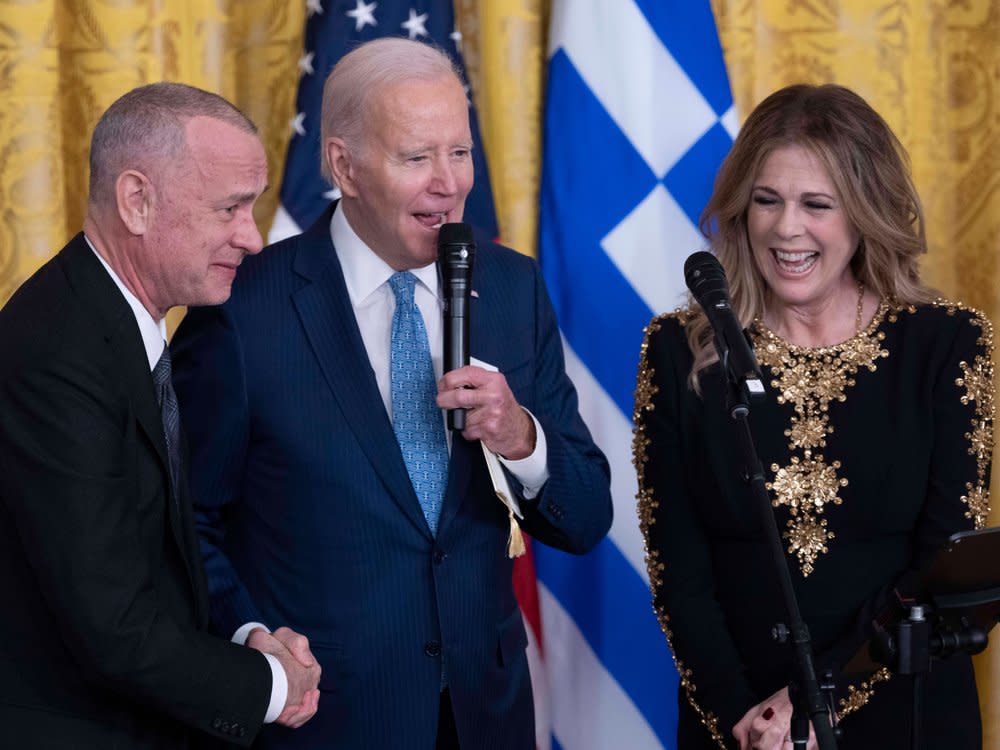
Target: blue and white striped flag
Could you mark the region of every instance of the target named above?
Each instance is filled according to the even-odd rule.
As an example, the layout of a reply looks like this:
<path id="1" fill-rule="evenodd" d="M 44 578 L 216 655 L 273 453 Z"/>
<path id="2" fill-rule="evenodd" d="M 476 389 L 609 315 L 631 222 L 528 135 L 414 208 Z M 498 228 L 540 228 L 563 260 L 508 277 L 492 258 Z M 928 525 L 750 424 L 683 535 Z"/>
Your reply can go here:
<path id="1" fill-rule="evenodd" d="M 553 747 L 567 750 L 628 749 L 675 748 L 677 676 L 665 640 L 653 612 L 636 512 L 636 478 L 631 462 L 631 413 L 642 330 L 654 313 L 671 310 L 683 302 L 683 259 L 706 244 L 697 229 L 699 215 L 710 194 L 716 170 L 731 144 L 737 125 L 727 75 L 709 0 L 555 0 L 551 26 L 540 225 L 540 262 L 562 326 L 569 372 L 579 391 L 583 416 L 611 462 L 615 520 L 609 537 L 585 558 L 574 558 L 535 546 Z"/>
<path id="2" fill-rule="evenodd" d="M 269 235 L 269 241 L 274 242 L 297 233 L 311 225 L 338 194 L 320 176 L 320 119 L 323 85 L 330 70 L 341 57 L 360 43 L 382 36 L 402 36 L 436 44 L 461 65 L 461 34 L 456 27 L 453 0 L 306 0 L 308 17 L 305 32 L 303 56 L 299 59 L 300 79 L 296 102 L 296 114 L 290 125 L 293 131 L 288 150 L 281 190 L 281 202 Z M 475 225 L 494 238 L 499 234 L 484 151 L 481 146 L 477 117 L 470 95 L 470 122 L 475 148 L 473 152 L 475 183 L 465 205 L 465 221 Z"/>

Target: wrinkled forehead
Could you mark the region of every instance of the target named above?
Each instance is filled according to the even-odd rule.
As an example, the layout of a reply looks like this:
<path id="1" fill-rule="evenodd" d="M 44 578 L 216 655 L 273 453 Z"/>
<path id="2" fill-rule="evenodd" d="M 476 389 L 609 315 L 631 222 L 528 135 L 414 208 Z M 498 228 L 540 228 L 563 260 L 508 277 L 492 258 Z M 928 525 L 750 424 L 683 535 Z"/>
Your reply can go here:
<path id="1" fill-rule="evenodd" d="M 456 127 L 469 127 L 468 98 L 464 85 L 452 73 L 433 77 L 415 76 L 384 83 L 373 88 L 368 94 L 363 111 L 365 130 L 392 122 L 403 121 L 422 115 L 433 115 Z"/>

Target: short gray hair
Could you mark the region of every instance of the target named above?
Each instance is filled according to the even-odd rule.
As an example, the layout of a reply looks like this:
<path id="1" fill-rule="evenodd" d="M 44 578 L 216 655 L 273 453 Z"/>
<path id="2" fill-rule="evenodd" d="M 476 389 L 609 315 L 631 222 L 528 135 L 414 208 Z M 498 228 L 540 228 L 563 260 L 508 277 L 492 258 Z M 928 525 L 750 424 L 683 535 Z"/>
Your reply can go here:
<path id="1" fill-rule="evenodd" d="M 341 137 L 351 148 L 359 146 L 362 140 L 371 101 L 388 85 L 414 80 L 435 80 L 452 75 L 461 86 L 463 82 L 461 70 L 444 50 L 431 44 L 398 37 L 383 37 L 360 45 L 339 60 L 326 79 L 323 93 L 320 140 L 321 148 L 321 170 L 323 177 L 332 183 L 330 166 L 327 162 L 325 143 L 329 137 Z"/>
<path id="2" fill-rule="evenodd" d="M 178 156 L 186 146 L 185 125 L 192 118 L 201 116 L 223 121 L 245 132 L 257 134 L 257 128 L 251 120 L 232 104 L 219 95 L 181 83 L 159 82 L 136 88 L 117 99 L 100 118 L 93 132 L 90 150 L 90 204 L 107 205 L 113 202 L 115 180 L 125 170 L 136 169 L 145 173 L 155 168 L 155 161 Z"/>

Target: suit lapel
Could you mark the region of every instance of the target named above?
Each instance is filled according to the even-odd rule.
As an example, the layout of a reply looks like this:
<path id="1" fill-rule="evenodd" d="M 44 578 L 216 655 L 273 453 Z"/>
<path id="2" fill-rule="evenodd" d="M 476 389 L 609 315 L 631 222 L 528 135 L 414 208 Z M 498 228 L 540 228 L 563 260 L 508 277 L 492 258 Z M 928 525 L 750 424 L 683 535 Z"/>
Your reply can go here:
<path id="1" fill-rule="evenodd" d="M 197 598 L 198 589 L 192 557 L 194 552 L 184 532 L 183 506 L 188 502 L 183 488 L 179 488 L 180 504 L 173 501 L 170 489 L 170 471 L 163 425 L 145 349 L 134 315 L 114 282 L 101 265 L 81 233 L 64 250 L 65 268 L 74 288 L 88 308 L 94 311 L 103 329 L 105 340 L 113 351 L 123 391 L 130 400 L 140 431 L 144 434 L 159 462 L 167 498 L 167 513 L 172 533 L 186 567 L 193 590 Z M 186 479 L 186 466 L 181 466 L 182 481 Z"/>
<path id="2" fill-rule="evenodd" d="M 134 409 L 138 423 L 152 445 L 166 477 L 169 477 L 169 466 L 161 416 L 156 400 L 153 382 L 141 336 L 133 313 L 117 287 L 88 246 L 81 233 L 64 250 L 65 267 L 71 283 L 82 300 L 98 317 L 106 341 L 114 353 L 120 379 Z"/>
<path id="3" fill-rule="evenodd" d="M 447 489 L 438 525 L 438 537 L 440 538 L 458 511 L 468 492 L 467 491 L 471 476 L 471 470 L 472 462 L 478 458 L 482 459 L 482 449 L 479 441 L 468 442 L 458 434 L 453 434 L 449 468 Z"/>
<path id="4" fill-rule="evenodd" d="M 372 371 L 329 232 L 332 209 L 327 211 L 300 239 L 294 266 L 296 272 L 310 282 L 293 294 L 293 301 L 313 351 L 343 415 L 377 474 L 403 512 L 417 528 L 429 536 L 430 531 L 414 491 Z"/>

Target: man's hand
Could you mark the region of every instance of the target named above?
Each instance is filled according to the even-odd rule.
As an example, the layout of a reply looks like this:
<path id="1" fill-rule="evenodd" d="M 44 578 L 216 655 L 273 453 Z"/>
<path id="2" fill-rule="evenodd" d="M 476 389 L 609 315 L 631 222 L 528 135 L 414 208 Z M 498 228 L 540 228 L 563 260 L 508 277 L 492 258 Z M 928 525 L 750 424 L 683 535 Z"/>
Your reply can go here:
<path id="1" fill-rule="evenodd" d="M 246 641 L 246 645 L 276 657 L 284 670 L 288 681 L 288 692 L 284 709 L 275 722 L 293 728 L 298 728 L 314 716 L 318 708 L 319 693 L 318 685 L 321 669 L 310 650 L 307 638 L 286 627 L 282 627 L 269 634 L 262 628 L 252 630 Z"/>
<path id="2" fill-rule="evenodd" d="M 515 399 L 502 373 L 489 371 L 475 366 L 466 366 L 445 374 L 438 383 L 437 405 L 443 409 L 466 408 L 466 426 L 462 434 L 468 440 L 480 440 L 492 451 L 509 460 L 525 459 L 534 451 L 536 438 L 534 422 Z"/>

